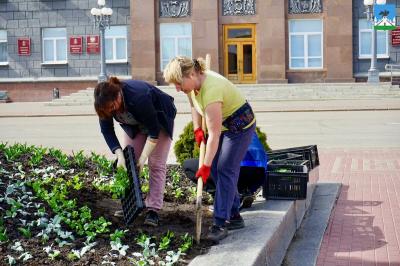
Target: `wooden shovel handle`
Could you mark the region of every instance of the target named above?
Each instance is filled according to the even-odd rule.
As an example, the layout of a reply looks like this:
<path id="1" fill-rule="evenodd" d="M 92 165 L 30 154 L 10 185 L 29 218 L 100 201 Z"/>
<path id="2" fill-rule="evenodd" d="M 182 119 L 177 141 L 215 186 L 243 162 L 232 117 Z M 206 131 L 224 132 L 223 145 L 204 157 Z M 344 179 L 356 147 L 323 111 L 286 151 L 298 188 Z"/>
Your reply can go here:
<path id="1" fill-rule="evenodd" d="M 200 243 L 201 230 L 202 226 L 202 200 L 203 182 L 202 178 L 198 178 L 197 181 L 197 188 L 196 209 L 196 243 Z M 199 166 L 199 168 L 204 164 L 204 160 L 206 151 L 206 146 L 203 140 L 200 144 Z M 210 54 L 206 54 L 206 69 L 210 69 L 211 59 L 211 58 Z M 201 127 L 204 133 L 206 131 L 205 112 L 202 118 L 202 120 Z"/>

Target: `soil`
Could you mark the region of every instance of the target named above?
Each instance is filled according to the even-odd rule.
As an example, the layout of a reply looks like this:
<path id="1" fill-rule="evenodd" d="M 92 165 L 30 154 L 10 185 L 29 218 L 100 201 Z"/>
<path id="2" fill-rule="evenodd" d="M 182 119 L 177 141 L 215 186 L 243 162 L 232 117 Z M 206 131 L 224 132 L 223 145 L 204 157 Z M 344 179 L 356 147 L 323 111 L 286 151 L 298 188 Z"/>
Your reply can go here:
<path id="1" fill-rule="evenodd" d="M 114 216 L 115 211 L 122 209 L 120 201 L 112 199 L 110 194 L 98 190 L 92 186 L 93 177 L 98 175 L 95 163 L 86 160 L 85 167 L 79 169 L 77 165 L 71 165 L 78 173 L 83 172 L 84 187 L 79 190 L 69 190 L 68 199 L 77 199 L 78 207 L 86 205 L 92 210 L 93 219 L 103 216 L 106 220 L 111 222 L 110 233 L 117 229 L 129 229 L 122 241 L 126 245 L 130 245 L 126 255 L 131 256 L 132 252 L 141 252 L 142 248 L 136 244 L 136 239 L 141 232 L 151 236 L 155 243 L 159 243 L 160 239 L 169 231 L 173 231 L 175 236 L 168 250 L 178 250 L 182 242 L 179 238 L 187 233 L 193 236 L 195 235 L 196 219 L 195 205 L 193 199 L 185 192 L 181 198 L 177 199 L 167 190 L 164 200 L 164 208 L 159 212 L 160 220 L 160 225 L 156 227 L 144 225 L 145 211 L 140 214 L 131 225 L 126 226 L 122 218 Z M 18 240 L 22 245 L 33 257 L 24 263 L 31 265 L 101 265 L 105 255 L 109 254 L 111 248 L 109 234 L 98 235 L 95 240 L 98 244 L 94 247 L 95 251 L 87 253 L 78 261 L 73 262 L 67 258 L 68 253 L 73 249 L 83 248 L 85 239 L 76 235 L 72 245 L 59 248 L 55 240 L 51 238 L 46 244 L 42 244 L 39 238 L 35 237 L 41 230 L 36 227 L 32 227 L 32 238 L 26 239 L 17 228 L 21 226 L 21 219 L 25 219 L 28 223 L 36 218 L 32 214 L 22 217 L 19 213 L 15 218 L 3 218 L 9 241 L 0 245 L 0 265 L 7 265 L 7 254 L 17 258 L 22 254 L 12 250 L 11 246 Z M 212 243 L 203 239 L 212 223 L 212 215 L 208 210 L 206 203 L 211 204 L 210 195 L 204 195 L 206 199 L 203 204 L 202 239 L 198 245 L 194 240 L 193 245 L 186 255 L 182 255 L 177 265 L 186 265 L 196 256 L 207 252 Z M 32 169 L 29 165 L 30 155 L 25 153 L 15 162 L 8 162 L 2 150 L 0 150 L 0 179 L 3 184 L 0 183 L 0 197 L 4 197 L 7 185 L 18 177 L 8 174 L 17 172 L 16 165 L 21 164 L 27 176 Z M 183 188 L 195 185 L 184 176 L 182 169 L 176 165 L 168 165 L 167 184 L 171 182 L 171 171 L 179 171 L 181 175 L 179 186 Z M 37 168 L 43 168 L 51 166 L 61 168 L 56 159 L 46 154 L 42 162 Z M 50 259 L 43 248 L 51 245 L 62 252 L 54 261 Z M 119 265 L 133 265 L 126 256 L 121 258 L 107 258 Z M 0 219 L 5 216 L 5 212 L 9 207 L 8 203 L 0 201 Z M 47 217 L 54 217 L 54 213 L 45 202 Z M 64 230 L 72 231 L 68 226 L 63 225 Z M 43 202 L 36 198 L 33 203 Z M 34 193 L 29 186 L 26 191 Z M 165 251 L 160 251 L 159 255 L 165 255 Z M 5 174 L 1 169 L 10 172 Z"/>

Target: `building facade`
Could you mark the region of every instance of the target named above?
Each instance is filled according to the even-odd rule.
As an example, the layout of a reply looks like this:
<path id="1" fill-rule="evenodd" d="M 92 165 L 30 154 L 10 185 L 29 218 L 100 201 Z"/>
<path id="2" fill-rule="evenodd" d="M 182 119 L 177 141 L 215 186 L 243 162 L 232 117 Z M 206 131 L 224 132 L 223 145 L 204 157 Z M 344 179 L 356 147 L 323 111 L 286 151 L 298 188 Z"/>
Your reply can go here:
<path id="1" fill-rule="evenodd" d="M 162 70 L 171 58 L 177 55 L 185 55 L 195 58 L 211 54 L 211 68 L 238 84 L 267 83 L 326 82 L 351 82 L 365 80 L 370 64 L 371 29 L 366 17 L 362 0 L 196 0 L 106 0 L 106 5 L 112 8 L 111 26 L 106 32 L 106 49 L 107 74 L 126 78 L 142 79 L 155 84 L 163 84 Z M 61 95 L 95 85 L 100 71 L 98 41 L 99 30 L 94 25 L 90 9 L 97 6 L 97 0 L 9 0 L 0 2 L 0 90 L 6 90 L 14 101 L 50 100 L 52 96 L 51 91 L 56 87 L 61 90 Z M 378 32 L 378 68 L 382 72 L 386 63 L 397 63 L 399 48 L 391 45 L 391 31 Z M 400 5 L 400 0 L 387 0 L 388 3 Z"/>
<path id="2" fill-rule="evenodd" d="M 93 19 L 90 13 L 91 8 L 97 6 L 97 0 L 9 0 L 0 2 L 0 90 L 7 90 L 12 101 L 40 101 L 52 99 L 52 88 L 58 88 L 62 96 L 78 90 L 94 86 L 100 71 L 98 43 L 94 42 L 92 46 L 98 46 L 92 48 L 88 41 L 92 37 L 98 40 L 99 30 L 94 27 Z M 130 5 L 129 0 L 113 0 L 106 4 L 113 9 L 112 25 L 106 32 L 106 55 L 108 72 L 120 76 L 126 77 L 130 76 L 131 66 L 131 45 L 129 37 L 130 31 Z M 73 44 L 73 40 L 80 40 L 81 46 Z"/>

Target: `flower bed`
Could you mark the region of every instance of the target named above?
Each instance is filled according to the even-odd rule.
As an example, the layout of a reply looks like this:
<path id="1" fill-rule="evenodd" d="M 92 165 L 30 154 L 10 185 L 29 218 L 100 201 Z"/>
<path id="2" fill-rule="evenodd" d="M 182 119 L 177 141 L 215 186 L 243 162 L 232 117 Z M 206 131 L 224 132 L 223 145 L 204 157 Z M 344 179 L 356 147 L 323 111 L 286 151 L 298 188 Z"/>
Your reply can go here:
<path id="1" fill-rule="evenodd" d="M 114 211 L 122 209 L 118 197 L 122 192 L 124 184 L 112 168 L 112 163 L 104 157 L 93 153 L 87 157 L 81 150 L 71 156 L 64 155 L 60 150 L 29 146 L 21 144 L 9 145 L 0 142 L 0 264 L 61 265 L 147 265 L 154 263 L 160 265 L 184 265 L 197 255 L 206 252 L 211 243 L 203 240 L 198 246 L 193 240 L 195 229 L 195 185 L 185 178 L 180 167 L 176 165 L 169 165 L 168 170 L 166 188 L 164 196 L 165 205 L 160 214 L 160 227 L 143 226 L 144 215 L 138 217 L 129 227 L 125 226 L 123 219 L 114 216 Z M 148 192 L 148 172 L 146 168 L 141 178 L 144 195 Z M 203 215 L 203 229 L 212 224 L 212 215 L 204 210 Z M 205 204 L 210 204 L 212 199 L 206 192 L 203 197 Z"/>

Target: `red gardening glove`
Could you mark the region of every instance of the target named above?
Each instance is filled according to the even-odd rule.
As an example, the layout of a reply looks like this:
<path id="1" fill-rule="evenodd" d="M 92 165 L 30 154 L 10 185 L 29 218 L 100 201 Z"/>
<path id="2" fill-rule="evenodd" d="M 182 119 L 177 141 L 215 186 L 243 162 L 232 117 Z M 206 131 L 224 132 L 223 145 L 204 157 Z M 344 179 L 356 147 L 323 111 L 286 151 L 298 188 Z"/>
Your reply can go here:
<path id="1" fill-rule="evenodd" d="M 198 145 L 199 147 L 202 141 L 206 144 L 206 140 L 205 137 L 204 132 L 200 126 L 199 128 L 198 128 L 194 130 L 194 134 L 195 140 Z"/>
<path id="2" fill-rule="evenodd" d="M 211 167 L 203 164 L 200 168 L 196 173 L 196 177 L 197 179 L 201 177 L 203 181 L 203 184 L 206 184 L 207 180 L 210 174 L 211 168 Z"/>

